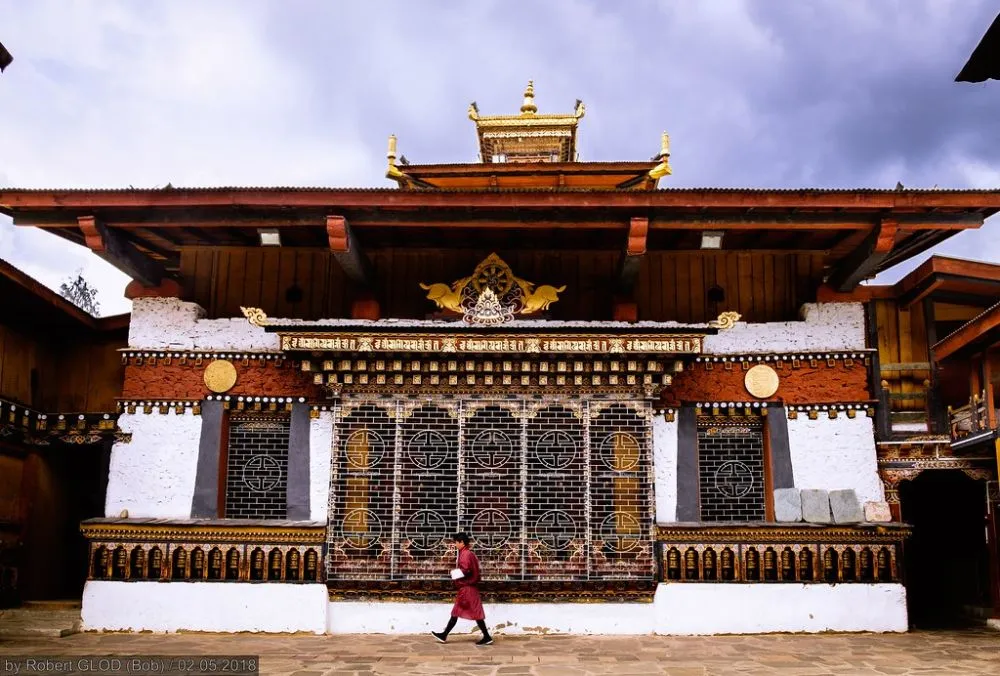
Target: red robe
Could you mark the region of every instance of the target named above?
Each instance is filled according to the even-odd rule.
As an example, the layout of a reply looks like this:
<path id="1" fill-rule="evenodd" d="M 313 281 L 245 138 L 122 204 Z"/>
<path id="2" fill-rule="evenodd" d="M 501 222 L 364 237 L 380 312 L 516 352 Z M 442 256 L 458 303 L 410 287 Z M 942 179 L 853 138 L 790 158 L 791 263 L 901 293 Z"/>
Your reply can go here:
<path id="1" fill-rule="evenodd" d="M 480 594 L 477 586 L 481 579 L 479 562 L 474 553 L 466 547 L 458 552 L 457 566 L 464 573 L 464 577 L 454 581 L 458 589 L 456 600 L 451 615 L 459 618 L 471 620 L 485 620 L 485 615 Z"/>

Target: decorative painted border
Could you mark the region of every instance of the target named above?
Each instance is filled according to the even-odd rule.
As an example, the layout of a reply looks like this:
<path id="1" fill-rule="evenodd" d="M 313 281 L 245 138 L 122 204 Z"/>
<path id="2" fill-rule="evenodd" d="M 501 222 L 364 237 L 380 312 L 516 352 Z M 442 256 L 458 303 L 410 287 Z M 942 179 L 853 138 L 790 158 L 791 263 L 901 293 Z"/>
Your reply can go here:
<path id="1" fill-rule="evenodd" d="M 54 442 L 75 445 L 95 443 L 114 436 L 117 429 L 117 413 L 46 413 L 0 398 L 0 439 L 9 438 L 31 446 L 47 446 Z"/>
<path id="2" fill-rule="evenodd" d="M 813 368 L 817 368 L 822 360 L 827 366 L 834 367 L 838 361 L 844 362 L 846 366 L 851 367 L 855 361 L 861 361 L 865 367 L 871 365 L 871 356 L 876 350 L 867 348 L 846 352 L 801 353 L 800 352 L 757 354 L 736 354 L 713 356 L 700 356 L 695 358 L 695 363 L 703 363 L 707 365 L 717 363 L 738 363 L 742 364 L 778 362 L 792 362 L 792 368 L 801 368 L 803 361 Z"/>
<path id="3" fill-rule="evenodd" d="M 312 523 L 304 525 L 254 523 L 244 524 L 221 521 L 199 522 L 175 522 L 155 520 L 91 519 L 81 523 L 80 530 L 85 538 L 93 540 L 166 543 L 171 542 L 269 544 L 289 544 L 322 545 L 325 539 L 326 524 Z"/>
<path id="4" fill-rule="evenodd" d="M 658 582 L 651 578 L 647 580 L 610 581 L 544 581 L 516 582 L 485 580 L 481 583 L 480 590 L 485 603 L 652 603 Z M 361 581 L 327 580 L 330 601 L 363 601 L 410 602 L 453 601 L 455 592 L 453 583 L 449 581 Z"/>
<path id="5" fill-rule="evenodd" d="M 875 544 L 899 544 L 911 535 L 912 529 L 904 524 L 884 524 L 860 527 L 842 526 L 810 526 L 781 524 L 725 525 L 693 525 L 688 526 L 674 525 L 657 525 L 655 538 L 662 543 L 711 543 L 716 544 L 749 543 L 755 544 L 796 542 L 800 543 L 833 544 L 861 542 Z"/>

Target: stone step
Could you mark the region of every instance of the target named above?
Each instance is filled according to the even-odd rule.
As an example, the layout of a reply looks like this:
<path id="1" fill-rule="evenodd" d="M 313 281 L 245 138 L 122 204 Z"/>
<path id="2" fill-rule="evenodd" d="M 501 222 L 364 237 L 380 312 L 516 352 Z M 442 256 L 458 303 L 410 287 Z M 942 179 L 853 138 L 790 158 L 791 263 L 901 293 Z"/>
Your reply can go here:
<path id="1" fill-rule="evenodd" d="M 16 638 L 47 637 L 59 638 L 80 632 L 81 628 L 80 610 L 58 609 L 53 610 L 28 607 L 0 610 L 0 640 Z"/>
<path id="2" fill-rule="evenodd" d="M 79 610 L 82 606 L 80 599 L 66 599 L 64 600 L 49 600 L 23 601 L 19 608 L 24 609 L 55 610 Z"/>

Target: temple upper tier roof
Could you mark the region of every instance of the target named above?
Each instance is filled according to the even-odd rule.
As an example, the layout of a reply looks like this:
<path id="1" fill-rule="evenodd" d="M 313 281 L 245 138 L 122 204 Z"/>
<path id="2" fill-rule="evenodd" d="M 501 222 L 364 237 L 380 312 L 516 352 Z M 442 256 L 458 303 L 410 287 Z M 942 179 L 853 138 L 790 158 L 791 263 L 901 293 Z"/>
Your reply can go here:
<path id="1" fill-rule="evenodd" d="M 571 162 L 578 160 L 577 139 L 577 128 L 586 111 L 582 101 L 577 100 L 572 114 L 538 114 L 538 109 L 534 101 L 534 84 L 529 80 L 519 114 L 510 115 L 480 116 L 477 103 L 471 102 L 468 113 L 470 118 L 475 122 L 478 136 L 480 160 L 484 163 L 500 164 L 505 163 Z"/>
<path id="2" fill-rule="evenodd" d="M 479 163 L 435 165 L 413 165 L 397 154 L 397 139 L 392 135 L 389 140 L 387 177 L 395 181 L 401 189 L 485 189 L 558 187 L 621 190 L 651 190 L 657 187 L 659 179 L 671 173 L 669 165 L 669 138 L 664 131 L 659 152 L 650 160 L 637 162 L 579 162 L 578 126 L 585 113 L 584 103 L 578 99 L 571 114 L 538 114 L 533 82 L 529 81 L 519 113 L 503 115 L 481 115 L 475 101 L 470 104 L 468 116 L 476 125 L 479 154 Z"/>

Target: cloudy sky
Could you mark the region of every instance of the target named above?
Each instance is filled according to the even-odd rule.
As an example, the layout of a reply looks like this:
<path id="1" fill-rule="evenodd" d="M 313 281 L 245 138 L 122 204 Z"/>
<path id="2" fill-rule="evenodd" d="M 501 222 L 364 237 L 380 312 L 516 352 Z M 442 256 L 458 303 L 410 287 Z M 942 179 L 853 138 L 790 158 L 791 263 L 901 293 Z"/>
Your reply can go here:
<path id="1" fill-rule="evenodd" d="M 998 11 L 995 0 L 628 0 L 510 0 L 357 2 L 150 0 L 139 1 L 0 0 L 0 39 L 16 60 L 0 77 L 0 186 L 37 188 L 259 185 L 384 186 L 386 137 L 396 132 L 402 153 L 415 163 L 475 161 L 476 145 L 467 103 L 476 99 L 483 114 L 516 112 L 525 83 L 534 78 L 540 112 L 568 112 L 578 97 L 588 105 L 580 136 L 583 160 L 646 159 L 658 150 L 660 131 L 670 131 L 673 175 L 660 185 L 684 187 L 896 187 L 1000 188 L 1000 82 L 961 85 L 952 81 Z M 86 251 L 42 232 L 14 227 L 0 215 L 0 255 L 53 288 L 79 268 L 99 287 L 102 315 L 130 309 L 121 294 L 128 279 Z M 938 248 L 939 253 L 1000 261 L 999 217 L 979 231 L 963 233 Z M 913 265 L 888 272 L 889 281 Z"/>

